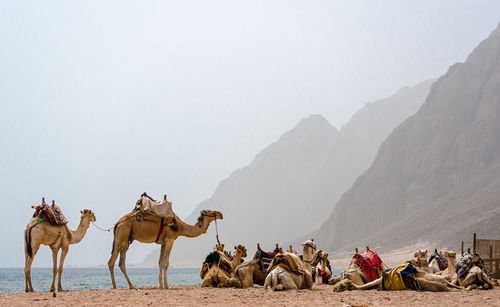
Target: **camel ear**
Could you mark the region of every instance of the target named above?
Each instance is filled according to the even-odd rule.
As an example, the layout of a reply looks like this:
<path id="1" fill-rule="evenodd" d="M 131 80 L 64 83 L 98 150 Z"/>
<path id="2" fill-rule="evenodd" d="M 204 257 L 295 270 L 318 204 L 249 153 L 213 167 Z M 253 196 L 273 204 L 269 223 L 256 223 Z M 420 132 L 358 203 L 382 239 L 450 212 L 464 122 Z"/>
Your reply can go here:
<path id="1" fill-rule="evenodd" d="M 80 213 L 83 214 L 83 211 L 81 210 L 80 209 Z"/>

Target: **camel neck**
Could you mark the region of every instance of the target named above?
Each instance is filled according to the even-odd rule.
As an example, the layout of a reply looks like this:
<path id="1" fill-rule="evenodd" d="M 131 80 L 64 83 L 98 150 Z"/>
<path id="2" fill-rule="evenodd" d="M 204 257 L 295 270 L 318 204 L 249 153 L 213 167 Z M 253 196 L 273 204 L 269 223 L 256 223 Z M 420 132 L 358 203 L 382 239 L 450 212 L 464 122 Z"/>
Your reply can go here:
<path id="1" fill-rule="evenodd" d="M 306 246 L 304 246 L 303 251 L 303 259 L 305 267 L 309 272 L 310 273 L 312 273 L 312 268 L 311 264 L 312 260 L 312 251 L 310 247 Z"/>
<path id="2" fill-rule="evenodd" d="M 80 242 L 83 238 L 85 236 L 86 232 L 89 227 L 90 221 L 87 219 L 89 218 L 82 217 L 78 226 L 76 230 L 71 230 L 72 233 L 71 244 L 76 244 Z"/>
<path id="3" fill-rule="evenodd" d="M 190 225 L 186 223 L 176 216 L 175 215 L 179 228 L 177 232 L 177 236 L 194 237 L 198 237 L 206 232 L 211 221 L 209 218 L 205 217 L 200 221 L 193 225 Z"/>

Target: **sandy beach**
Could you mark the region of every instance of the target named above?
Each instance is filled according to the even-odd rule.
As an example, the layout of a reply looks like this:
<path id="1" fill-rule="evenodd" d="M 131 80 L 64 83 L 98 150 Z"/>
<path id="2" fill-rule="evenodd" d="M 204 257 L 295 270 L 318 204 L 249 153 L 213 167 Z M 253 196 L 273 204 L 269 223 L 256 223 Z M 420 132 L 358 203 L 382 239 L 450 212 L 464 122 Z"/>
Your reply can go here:
<path id="1" fill-rule="evenodd" d="M 140 288 L 136 290 L 123 289 L 111 290 L 93 290 L 69 291 L 58 293 L 56 298 L 50 292 L 21 293 L 8 293 L 0 294 L 0 306 L 120 306 L 197 305 L 267 305 L 293 306 L 306 305 L 353 306 L 500 306 L 500 287 L 487 291 L 476 290 L 441 293 L 406 291 L 398 291 L 388 292 L 372 290 L 368 291 L 349 291 L 341 293 L 333 293 L 330 285 L 315 285 L 313 290 L 296 290 L 280 292 L 274 292 L 266 291 L 260 286 L 248 289 L 236 289 L 202 288 L 198 285 L 193 286 L 174 286 L 167 290 L 160 290 L 156 288 Z"/>

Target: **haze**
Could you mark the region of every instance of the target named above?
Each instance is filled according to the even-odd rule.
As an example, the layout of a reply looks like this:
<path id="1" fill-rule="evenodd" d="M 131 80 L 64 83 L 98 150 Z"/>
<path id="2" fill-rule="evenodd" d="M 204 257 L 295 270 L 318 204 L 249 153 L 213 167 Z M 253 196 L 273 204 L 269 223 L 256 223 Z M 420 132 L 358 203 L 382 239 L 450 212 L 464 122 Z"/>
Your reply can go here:
<path id="1" fill-rule="evenodd" d="M 55 200 L 62 208 L 72 228 L 78 223 L 79 209 L 90 208 L 96 213 L 98 225 L 108 228 L 122 215 L 132 209 L 139 194 L 145 191 L 158 198 L 167 193 L 180 217 L 186 217 L 199 202 L 211 196 L 217 184 L 235 170 L 249 163 L 255 155 L 302 119 L 312 114 L 321 114 L 337 127 L 342 126 L 364 103 L 389 96 L 401 87 L 439 76 L 453 63 L 464 60 L 469 52 L 494 29 L 500 19 L 500 3 L 496 1 L 285 1 L 88 1 L 82 2 L 44 1 L 1 1 L 0 6 L 0 192 L 4 218 L 0 226 L 2 241 L 1 266 L 23 266 L 22 232 L 33 211 L 30 206 L 39 203 L 42 196 Z M 91 227 L 84 241 L 70 250 L 66 261 L 68 265 L 103 265 L 109 256 L 112 236 Z M 156 246 L 133 244 L 128 263 L 138 262 Z M 34 266 L 50 266 L 48 247 L 41 247 Z"/>

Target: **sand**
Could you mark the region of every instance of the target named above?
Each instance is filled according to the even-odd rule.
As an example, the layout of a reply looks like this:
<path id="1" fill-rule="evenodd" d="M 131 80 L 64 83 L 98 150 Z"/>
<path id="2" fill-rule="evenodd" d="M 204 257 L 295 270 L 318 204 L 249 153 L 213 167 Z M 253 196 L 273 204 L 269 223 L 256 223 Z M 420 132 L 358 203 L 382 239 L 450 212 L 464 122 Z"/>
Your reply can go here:
<path id="1" fill-rule="evenodd" d="M 148 306 L 171 305 L 179 306 L 188 305 L 217 305 L 222 306 L 261 305 L 298 306 L 310 305 L 347 306 L 494 306 L 500 306 L 500 288 L 486 291 L 479 290 L 438 293 L 407 291 L 398 291 L 388 292 L 372 290 L 368 291 L 350 291 L 339 293 L 333 293 L 331 285 L 315 285 L 313 290 L 294 290 L 279 292 L 272 292 L 266 291 L 260 286 L 248 289 L 234 289 L 202 288 L 198 285 L 193 286 L 174 286 L 167 290 L 160 290 L 156 288 L 140 288 L 136 290 L 123 289 L 111 290 L 92 290 L 70 291 L 58 293 L 56 298 L 50 292 L 20 293 L 14 293 L 0 294 L 0 306 Z"/>

